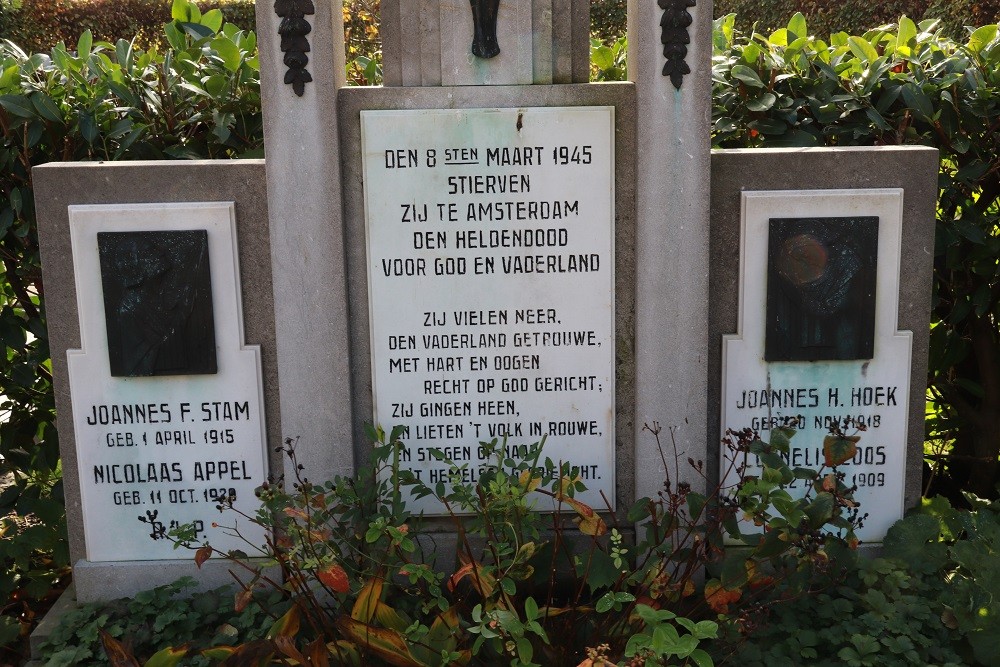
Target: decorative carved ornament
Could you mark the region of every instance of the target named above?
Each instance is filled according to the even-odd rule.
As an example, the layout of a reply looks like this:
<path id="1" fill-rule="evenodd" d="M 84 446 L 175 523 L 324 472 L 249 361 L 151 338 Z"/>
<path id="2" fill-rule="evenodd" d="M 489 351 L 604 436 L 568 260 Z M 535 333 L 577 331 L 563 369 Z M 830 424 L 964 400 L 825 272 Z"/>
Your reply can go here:
<path id="1" fill-rule="evenodd" d="M 288 69 L 284 77 L 284 83 L 291 84 L 296 95 L 303 96 L 305 84 L 313 80 L 306 67 L 309 60 L 307 53 L 311 51 L 307 36 L 311 31 L 311 26 L 305 16 L 315 14 L 315 8 L 312 0 L 275 0 L 274 7 L 275 13 L 282 18 L 278 31 L 281 38 L 280 49 L 284 54 L 283 61 Z"/>
<path id="2" fill-rule="evenodd" d="M 664 46 L 663 52 L 666 59 L 662 74 L 670 77 L 671 82 L 676 89 L 680 89 L 683 81 L 683 76 L 692 72 L 685 60 L 687 53 L 687 46 L 690 42 L 690 37 L 688 29 L 694 20 L 686 9 L 696 6 L 696 0 L 658 0 L 658 6 L 664 10 L 660 23 L 662 31 L 661 40 Z"/>

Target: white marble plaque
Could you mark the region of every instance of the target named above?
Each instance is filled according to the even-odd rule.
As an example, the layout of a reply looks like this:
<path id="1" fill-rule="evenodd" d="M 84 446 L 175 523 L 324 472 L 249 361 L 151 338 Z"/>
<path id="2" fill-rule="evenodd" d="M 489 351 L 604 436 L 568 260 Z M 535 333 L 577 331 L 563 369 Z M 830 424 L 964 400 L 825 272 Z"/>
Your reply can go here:
<path id="1" fill-rule="evenodd" d="M 846 474 L 845 483 L 858 486 L 855 496 L 867 518 L 857 534 L 863 542 L 880 542 L 891 524 L 902 517 L 910 385 L 911 333 L 897 330 L 900 253 L 903 195 L 902 189 L 876 190 L 760 191 L 743 193 L 741 250 L 739 334 L 723 337 L 722 431 L 754 428 L 768 441 L 772 429 L 787 422 L 798 431 L 791 441 L 790 466 L 819 469 L 824 465 L 823 442 L 832 420 L 838 422 L 847 435 L 861 435 L 854 458 L 840 467 Z M 871 359 L 811 361 L 765 361 L 769 232 L 773 219 L 831 219 L 829 225 L 850 218 L 873 218 L 870 223 L 878 225 L 874 325 L 874 350 Z M 809 267 L 803 280 L 816 279 L 821 265 L 832 266 L 834 260 L 812 246 L 804 250 Z M 722 447 L 722 470 L 727 484 L 734 483 L 730 453 Z M 797 481 L 790 491 L 804 493 L 807 482 Z M 747 473 L 754 474 L 755 463 L 751 459 Z"/>
<path id="2" fill-rule="evenodd" d="M 162 534 L 179 524 L 195 523 L 199 538 L 222 550 L 247 549 L 247 544 L 229 530 L 212 525 L 235 526 L 252 544 L 263 544 L 263 530 L 233 512 L 216 510 L 221 498 L 236 495 L 235 508 L 252 516 L 260 505 L 253 492 L 266 478 L 265 430 L 259 348 L 244 345 L 234 208 L 232 203 L 186 203 L 69 207 L 82 350 L 67 351 L 87 555 L 90 562 L 192 558 L 189 551 L 175 548 Z M 98 233 L 107 232 L 183 232 L 197 230 L 207 231 L 217 372 L 117 378 L 111 375 Z M 163 297 L 155 283 L 124 278 L 125 291 L 110 318 L 111 323 L 127 315 L 132 329 L 149 344 L 145 354 L 157 354 L 156 348 L 185 318 L 172 297 Z M 180 270 L 168 252 L 151 247 L 135 251 L 155 254 L 157 278 Z M 122 258 L 120 270 L 126 271 L 141 258 Z M 175 341 L 170 355 L 183 355 Z"/>
<path id="3" fill-rule="evenodd" d="M 545 456 L 578 466 L 587 491 L 578 497 L 599 508 L 614 500 L 614 107 L 388 111 L 361 111 L 364 165 L 375 421 L 385 427 L 406 425 L 407 465 L 429 483 L 447 480 L 447 467 L 429 456 L 428 449 L 437 447 L 457 463 L 469 463 L 468 481 L 475 481 L 482 460 L 477 443 L 507 437 L 507 445 L 529 445 L 546 437 Z M 413 507 L 432 512 L 442 508 L 423 500 Z"/>

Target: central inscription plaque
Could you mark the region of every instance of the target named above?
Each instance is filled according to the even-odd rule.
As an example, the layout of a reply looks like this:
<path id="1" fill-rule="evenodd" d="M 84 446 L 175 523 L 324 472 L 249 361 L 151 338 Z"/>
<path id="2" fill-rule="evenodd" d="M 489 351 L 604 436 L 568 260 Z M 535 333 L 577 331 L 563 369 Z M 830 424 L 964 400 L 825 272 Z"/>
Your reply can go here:
<path id="1" fill-rule="evenodd" d="M 374 111 L 361 112 L 367 233 L 375 423 L 406 426 L 404 464 L 426 482 L 448 481 L 448 467 L 429 452 L 435 447 L 456 463 L 467 464 L 462 481 L 474 482 L 484 461 L 479 442 L 505 441 L 514 457 L 545 437 L 544 457 L 576 466 L 588 490 L 577 497 L 601 509 L 614 500 L 614 107 L 566 107 L 558 108 Z M 440 511 L 436 504 L 424 498 L 411 504 L 415 510 Z"/>

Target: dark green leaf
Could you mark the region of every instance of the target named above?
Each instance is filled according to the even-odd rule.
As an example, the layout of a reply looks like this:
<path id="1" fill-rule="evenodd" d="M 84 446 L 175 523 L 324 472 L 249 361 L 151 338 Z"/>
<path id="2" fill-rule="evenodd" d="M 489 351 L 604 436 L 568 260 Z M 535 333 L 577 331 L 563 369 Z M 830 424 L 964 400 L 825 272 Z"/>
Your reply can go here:
<path id="1" fill-rule="evenodd" d="M 88 143 L 93 144 L 99 133 L 97 125 L 92 114 L 88 112 L 81 112 L 79 115 L 79 128 L 81 135 Z"/>
<path id="2" fill-rule="evenodd" d="M 212 37 L 215 33 L 210 28 L 199 23 L 187 22 L 182 22 L 180 25 L 182 30 L 197 40 Z"/>
<path id="3" fill-rule="evenodd" d="M 912 82 L 908 82 L 902 86 L 902 96 L 905 102 L 918 118 L 929 121 L 933 113 L 933 104 L 922 88 Z"/>
<path id="4" fill-rule="evenodd" d="M 758 97 L 746 102 L 747 109 L 751 111 L 758 112 L 766 111 L 772 108 L 777 100 L 777 96 L 770 92 L 766 92 Z"/>
<path id="5" fill-rule="evenodd" d="M 883 542 L 884 555 L 907 563 L 917 571 L 930 573 L 939 571 L 947 561 L 947 546 L 940 542 L 940 524 L 936 518 L 922 514 L 915 514 L 906 517 L 892 526 L 888 531 Z"/>
<path id="6" fill-rule="evenodd" d="M 822 527 L 833 515 L 835 504 L 834 497 L 829 493 L 818 493 L 815 498 L 808 504 L 804 511 L 809 518 L 810 524 L 814 529 Z"/>
<path id="7" fill-rule="evenodd" d="M 744 550 L 731 549 L 726 554 L 720 577 L 723 587 L 727 589 L 732 590 L 743 587 L 748 582 L 747 563 L 749 554 Z"/>
<path id="8" fill-rule="evenodd" d="M 61 123 L 63 119 L 59 108 L 50 96 L 43 92 L 39 91 L 31 95 L 30 99 L 33 105 L 40 115 L 47 120 L 54 122 Z"/>
<path id="9" fill-rule="evenodd" d="M 732 76 L 749 86 L 757 88 L 763 88 L 764 85 L 756 71 L 745 65 L 738 64 L 733 66 L 731 72 Z"/>
<path id="10" fill-rule="evenodd" d="M 0 106 L 3 106 L 9 112 L 22 117 L 29 118 L 33 117 L 35 113 L 34 105 L 23 95 L 10 94 L 0 95 Z"/>

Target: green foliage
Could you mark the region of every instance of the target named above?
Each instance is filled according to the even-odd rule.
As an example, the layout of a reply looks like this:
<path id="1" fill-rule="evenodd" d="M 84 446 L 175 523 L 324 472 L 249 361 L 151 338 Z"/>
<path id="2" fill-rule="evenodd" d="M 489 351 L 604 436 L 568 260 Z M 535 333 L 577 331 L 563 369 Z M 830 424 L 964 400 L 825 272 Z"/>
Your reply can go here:
<path id="1" fill-rule="evenodd" d="M 89 29 L 96 41 L 115 42 L 122 37 L 140 48 L 168 48 L 162 26 L 172 20 L 172 0 L 0 0 L 0 38 L 9 39 L 29 53 L 49 51 L 57 42 L 76 44 L 82 34 Z M 380 7 L 379 0 L 344 0 L 343 12 L 348 83 L 355 85 L 381 85 L 381 43 L 378 24 Z M 218 10 L 226 21 L 248 32 L 255 27 L 255 0 L 201 0 L 198 5 L 203 12 Z"/>
<path id="2" fill-rule="evenodd" d="M 219 11 L 207 11 L 196 19 L 168 23 L 164 33 L 171 46 L 164 52 L 139 50 L 125 40 L 113 45 L 94 41 L 87 31 L 71 51 L 60 43 L 47 55 L 26 53 L 10 42 L 0 42 L 0 271 L 0 410 L 8 416 L 0 425 L 0 474 L 10 480 L 0 495 L 0 597 L 9 601 L 3 608 L 4 614 L 32 619 L 31 601 L 44 597 L 50 586 L 67 573 L 69 564 L 57 434 L 54 427 L 54 405 L 30 167 L 52 161 L 232 157 L 262 155 L 262 134 L 255 36 L 224 23 Z M 178 0 L 178 9 L 188 5 Z"/>
<path id="3" fill-rule="evenodd" d="M 956 649 L 955 634 L 941 622 L 942 606 L 933 602 L 939 588 L 932 582 L 909 572 L 902 561 L 857 559 L 850 564 L 845 578 L 806 596 L 762 600 L 761 614 L 745 623 L 730 639 L 744 642 L 738 648 L 741 664 L 752 665 L 797 664 L 871 666 L 946 664 L 958 665 L 963 663 Z"/>
<path id="4" fill-rule="evenodd" d="M 715 17 L 737 14 L 739 31 L 747 33 L 755 26 L 757 31 L 767 34 L 786 26 L 788 16 L 799 11 L 804 15 L 816 36 L 824 37 L 841 30 L 859 34 L 880 25 L 895 22 L 899 16 L 906 15 L 917 21 L 928 19 L 939 19 L 946 35 L 956 39 L 964 39 L 967 34 L 966 25 L 979 26 L 1000 21 L 1000 3 L 996 0 L 882 0 L 877 2 L 817 0 L 714 0 Z"/>
<path id="5" fill-rule="evenodd" d="M 886 536 L 882 557 L 871 560 L 843 552 L 835 560 L 844 577 L 830 581 L 810 595 L 791 595 L 780 587 L 759 601 L 758 614 L 728 623 L 725 634 L 729 647 L 721 653 L 735 652 L 743 665 L 797 664 L 843 664 L 855 666 L 1000 664 L 1000 616 L 996 602 L 1000 592 L 1000 561 L 996 558 L 1000 539 L 1000 505 L 970 498 L 974 511 L 955 511 L 943 498 L 925 502 L 923 513 L 910 515 L 894 525 Z"/>
<path id="6" fill-rule="evenodd" d="M 243 594 L 248 598 L 265 586 L 292 600 L 292 616 L 278 623 L 269 641 L 229 648 L 228 658 L 254 651 L 293 658 L 307 647 L 326 646 L 337 665 L 381 660 L 402 667 L 473 663 L 522 667 L 549 665 L 607 664 L 616 659 L 633 664 L 713 664 L 707 648 L 717 632 L 716 616 L 740 605 L 741 592 L 775 585 L 788 572 L 813 571 L 813 564 L 828 560 L 826 552 L 810 545 L 847 550 L 848 542 L 829 533 L 838 529 L 850 537 L 854 526 L 841 510 L 851 506 L 851 491 L 813 470 L 817 491 L 772 513 L 762 509 L 777 501 L 793 474 L 775 463 L 782 477 L 769 486 L 757 478 L 743 478 L 726 500 L 692 491 L 689 484 L 667 482 L 656 500 L 642 499 L 628 512 L 627 527 L 607 525 L 616 515 L 600 513 L 575 497 L 585 489 L 579 468 L 543 457 L 543 443 L 513 447 L 497 440 L 478 444 L 484 460 L 475 467 L 451 461 L 438 449 L 427 452 L 448 467 L 448 476 L 429 485 L 400 465 L 406 449 L 399 426 L 390 434 L 372 428 L 372 462 L 356 476 L 314 485 L 305 478 L 290 440 L 283 449 L 297 475 L 288 487 L 276 480 L 259 490 L 264 507 L 256 517 L 243 517 L 267 527 L 268 543 L 225 555 L 194 543 L 193 527 L 183 527 L 170 535 L 181 545 L 196 549 L 196 563 L 214 554 L 229 558 L 248 575 Z M 406 507 L 408 498 L 434 498 L 444 509 L 457 537 L 456 566 L 450 577 L 442 572 L 453 555 L 425 549 L 435 538 Z M 779 549 L 760 533 L 743 536 L 756 549 L 723 558 L 724 530 L 740 535 L 735 519 L 740 506 L 783 538 Z M 769 459 L 792 435 L 783 431 L 768 445 L 742 437 L 732 447 Z M 637 523 L 644 527 L 634 544 L 627 544 L 623 534 Z M 283 574 L 281 581 L 269 579 L 262 567 L 277 566 Z M 721 574 L 696 595 L 705 571 Z M 689 460 L 690 474 L 703 475 L 703 464 Z M 681 472 L 680 455 L 674 450 L 673 477 Z M 655 424 L 649 429 L 659 445 L 659 429 Z M 534 511 L 541 501 L 551 512 Z"/>
<path id="7" fill-rule="evenodd" d="M 89 30 L 97 41 L 114 42 L 122 38 L 134 42 L 136 46 L 145 48 L 155 46 L 162 48 L 166 46 L 163 36 L 163 25 L 171 21 L 172 0 L 0 0 L 0 38 L 9 39 L 28 52 L 47 52 L 58 43 L 76 44 L 83 33 Z M 255 27 L 255 0 L 204 0 L 200 4 L 203 11 L 218 10 L 227 21 L 248 32 Z"/>
<path id="8" fill-rule="evenodd" d="M 661 503 L 639 502 L 628 519 L 652 525 L 645 539 L 630 550 L 614 530 L 606 543 L 604 521 L 572 496 L 582 488 L 571 466 L 557 466 L 532 447 L 524 459 L 511 459 L 501 442 L 480 445 L 492 451 L 492 462 L 478 471 L 482 476 L 469 483 L 464 464 L 451 464 L 450 478 L 429 488 L 400 467 L 401 429 L 387 436 L 374 429 L 373 466 L 356 477 L 312 485 L 302 475 L 291 444 L 284 449 L 298 473 L 288 494 L 277 483 L 260 490 L 267 509 L 256 518 L 280 529 L 261 552 L 263 564 L 247 561 L 244 553 L 228 554 L 252 579 L 237 592 L 233 609 L 221 591 L 195 596 L 185 605 L 173 599 L 185 584 L 178 584 L 110 606 L 81 609 L 65 620 L 47 648 L 48 664 L 96 664 L 100 637 L 110 655 L 143 657 L 161 651 L 146 664 L 365 664 L 429 667 L 433 665 L 710 665 L 738 656 L 739 665 L 996 665 L 1000 618 L 995 597 L 1000 592 L 1000 504 L 969 499 L 975 512 L 957 512 L 944 500 L 928 501 L 923 512 L 900 521 L 888 532 L 882 558 L 860 559 L 845 540 L 819 539 L 812 526 L 836 527 L 825 508 L 813 522 L 809 508 L 825 493 L 841 500 L 832 507 L 851 507 L 849 490 L 836 485 L 836 472 L 789 470 L 779 460 L 795 433 L 779 429 L 769 444 L 740 433 L 730 445 L 733 451 L 761 458 L 764 472 L 735 487 L 733 499 L 706 513 L 713 501 L 667 481 Z M 407 487 L 443 501 L 459 531 L 459 569 L 448 578 L 433 568 L 420 546 L 434 536 L 407 514 L 403 498 Z M 719 561 L 716 515 L 723 525 L 744 513 L 789 544 L 768 554 L 761 550 L 767 537 L 757 541 L 751 558 L 745 553 Z M 591 544 L 564 551 L 556 546 L 570 541 L 562 519 L 529 511 L 531 491 L 564 505 Z M 760 510 L 769 503 L 780 509 L 783 480 L 795 475 L 813 481 L 813 494 L 790 504 L 790 509 Z M 672 565 L 695 565 L 693 572 L 723 570 L 704 586 L 704 596 L 694 596 L 694 579 Z M 270 580 L 257 566 L 280 565 L 284 582 Z M 199 547 L 195 562 L 208 558 L 210 547 Z M 775 480 L 773 489 L 754 484 L 767 477 Z M 551 525 L 551 538 L 543 538 L 542 525 Z M 197 628 L 219 628 L 211 638 Z"/>
<path id="9" fill-rule="evenodd" d="M 626 63 L 627 55 L 627 38 L 623 36 L 606 44 L 602 42 L 596 37 L 592 37 L 590 49 L 591 81 L 601 82 L 606 81 L 622 81 L 627 79 Z"/>
<path id="10" fill-rule="evenodd" d="M 941 497 L 925 502 L 922 513 L 908 517 L 894 526 L 886 539 L 886 556 L 908 563 L 915 572 L 923 574 L 939 587 L 936 603 L 943 606 L 942 621 L 947 627 L 958 632 L 970 645 L 963 650 L 963 660 L 986 665 L 1000 665 L 1000 545 L 1000 502 L 987 502 L 968 495 L 967 500 L 972 506 L 971 511 L 957 511 Z M 918 562 L 904 560 L 918 550 L 922 555 Z"/>
<path id="11" fill-rule="evenodd" d="M 714 663 L 709 654 L 698 645 L 703 640 L 717 638 L 718 624 L 712 621 L 703 621 L 696 623 L 689 619 L 680 617 L 668 610 L 654 609 L 645 605 L 638 605 L 635 612 L 643 622 L 643 629 L 630 637 L 625 652 L 626 657 L 642 659 L 645 664 L 662 664 L 662 660 L 677 659 L 690 662 L 700 667 L 711 667 Z"/>
<path id="12" fill-rule="evenodd" d="M 78 606 L 61 617 L 59 624 L 40 647 L 40 657 L 47 667 L 97 667 L 109 664 L 101 647 L 100 630 L 121 641 L 137 656 L 148 658 L 164 646 L 185 644 L 192 654 L 183 664 L 194 667 L 211 664 L 208 658 L 192 652 L 211 646 L 263 639 L 272 620 L 284 614 L 289 605 L 276 594 L 251 603 L 238 611 L 234 608 L 234 596 L 231 587 L 191 594 L 185 592 L 196 585 L 189 577 L 172 584 L 137 594 L 134 598 Z"/>
<path id="13" fill-rule="evenodd" d="M 345 0 L 343 4 L 343 15 L 348 84 L 353 85 L 382 85 L 381 59 L 381 41 L 379 28 L 380 6 L 379 0 Z"/>

